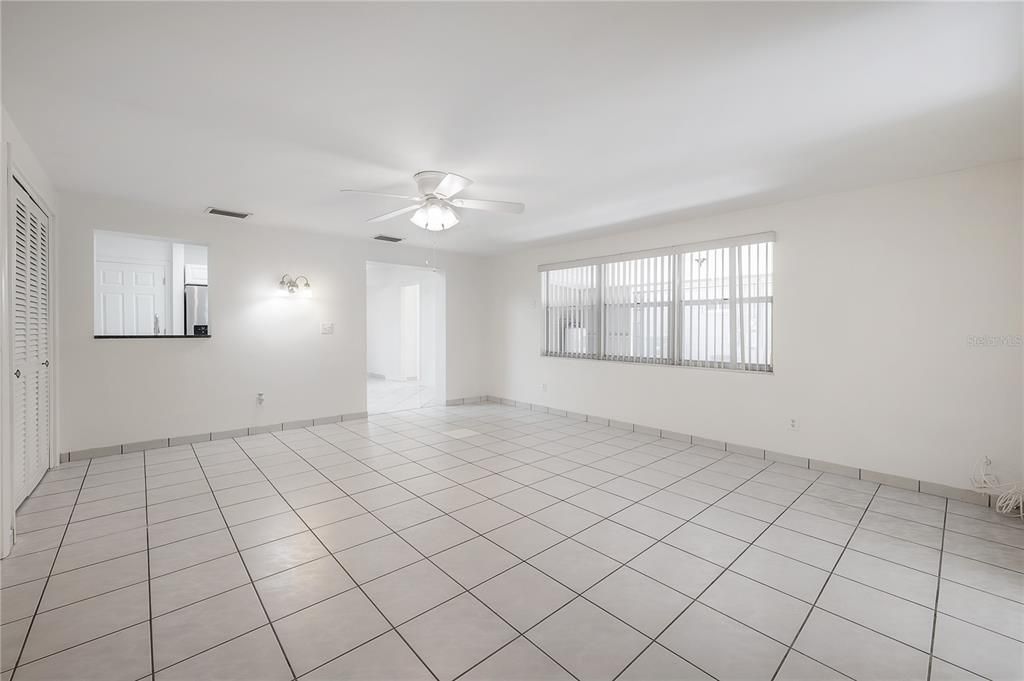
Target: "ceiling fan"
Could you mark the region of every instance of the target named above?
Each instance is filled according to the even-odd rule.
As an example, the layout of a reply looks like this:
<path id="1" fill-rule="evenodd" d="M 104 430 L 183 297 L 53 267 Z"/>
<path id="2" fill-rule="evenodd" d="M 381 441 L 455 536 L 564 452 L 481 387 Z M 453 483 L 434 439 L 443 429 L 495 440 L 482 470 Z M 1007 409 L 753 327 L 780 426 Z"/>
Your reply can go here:
<path id="1" fill-rule="evenodd" d="M 421 171 L 414 175 L 419 196 L 403 195 L 353 189 L 342 189 L 342 193 L 359 193 L 405 200 L 414 204 L 368 219 L 370 223 L 382 222 L 409 213 L 413 213 L 409 220 L 417 226 L 428 231 L 443 231 L 449 229 L 459 222 L 460 218 L 455 208 L 459 208 L 497 212 L 520 213 L 525 209 L 524 203 L 475 199 L 453 198 L 472 184 L 472 180 L 456 174 L 436 171 Z"/>

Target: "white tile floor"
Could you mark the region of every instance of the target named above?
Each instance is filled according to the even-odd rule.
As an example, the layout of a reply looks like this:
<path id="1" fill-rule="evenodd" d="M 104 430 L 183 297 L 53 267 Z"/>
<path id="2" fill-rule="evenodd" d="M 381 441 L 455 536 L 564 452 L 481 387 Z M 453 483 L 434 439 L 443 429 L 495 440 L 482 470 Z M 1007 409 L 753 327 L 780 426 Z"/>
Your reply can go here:
<path id="1" fill-rule="evenodd" d="M 373 377 L 367 377 L 367 410 L 369 414 L 379 414 L 440 405 L 439 399 L 434 388 L 412 381 L 399 381 L 389 380 Z"/>
<path id="2" fill-rule="evenodd" d="M 440 679 L 863 679 L 1024 679 L 1024 529 L 1019 523 L 970 505 L 536 412 L 487 404 L 418 410 L 350 422 L 82 462 L 52 470 L 19 512 L 20 539 L 12 556 L 2 562 L 2 681 L 40 679 Z"/>

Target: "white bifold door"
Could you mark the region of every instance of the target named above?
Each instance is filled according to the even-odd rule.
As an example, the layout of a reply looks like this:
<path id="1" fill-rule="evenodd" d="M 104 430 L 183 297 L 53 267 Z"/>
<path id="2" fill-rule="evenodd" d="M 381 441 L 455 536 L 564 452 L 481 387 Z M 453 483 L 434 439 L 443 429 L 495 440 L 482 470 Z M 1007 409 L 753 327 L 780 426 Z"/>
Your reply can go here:
<path id="1" fill-rule="evenodd" d="M 12 400 L 14 499 L 15 508 L 32 491 L 50 465 L 50 423 L 49 254 L 49 222 L 47 216 L 19 183 L 13 182 L 12 187 L 14 220 L 11 237 L 13 318 L 12 327 L 13 394 Z"/>

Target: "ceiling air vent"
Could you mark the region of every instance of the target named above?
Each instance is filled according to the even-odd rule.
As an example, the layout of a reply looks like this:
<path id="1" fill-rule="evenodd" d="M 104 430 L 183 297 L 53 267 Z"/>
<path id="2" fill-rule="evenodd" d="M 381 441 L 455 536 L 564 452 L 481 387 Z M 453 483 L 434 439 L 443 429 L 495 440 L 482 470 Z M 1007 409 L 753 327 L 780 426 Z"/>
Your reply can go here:
<path id="1" fill-rule="evenodd" d="M 373 237 L 373 239 L 387 242 L 391 243 L 395 243 L 400 242 L 404 239 L 400 238 L 381 234 Z"/>
<path id="2" fill-rule="evenodd" d="M 244 219 L 250 216 L 251 213 L 233 211 L 212 207 L 208 207 L 205 212 L 209 214 L 214 215 L 239 219 Z"/>

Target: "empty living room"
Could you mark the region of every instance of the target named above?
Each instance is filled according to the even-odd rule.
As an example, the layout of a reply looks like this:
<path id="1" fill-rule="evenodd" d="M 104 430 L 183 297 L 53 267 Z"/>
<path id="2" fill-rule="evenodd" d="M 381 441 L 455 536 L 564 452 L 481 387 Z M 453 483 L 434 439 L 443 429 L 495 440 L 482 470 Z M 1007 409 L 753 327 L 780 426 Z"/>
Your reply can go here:
<path id="1" fill-rule="evenodd" d="M 172 1 L 0 0 L 0 681 L 1022 681 L 1024 673 L 1024 2 Z"/>

